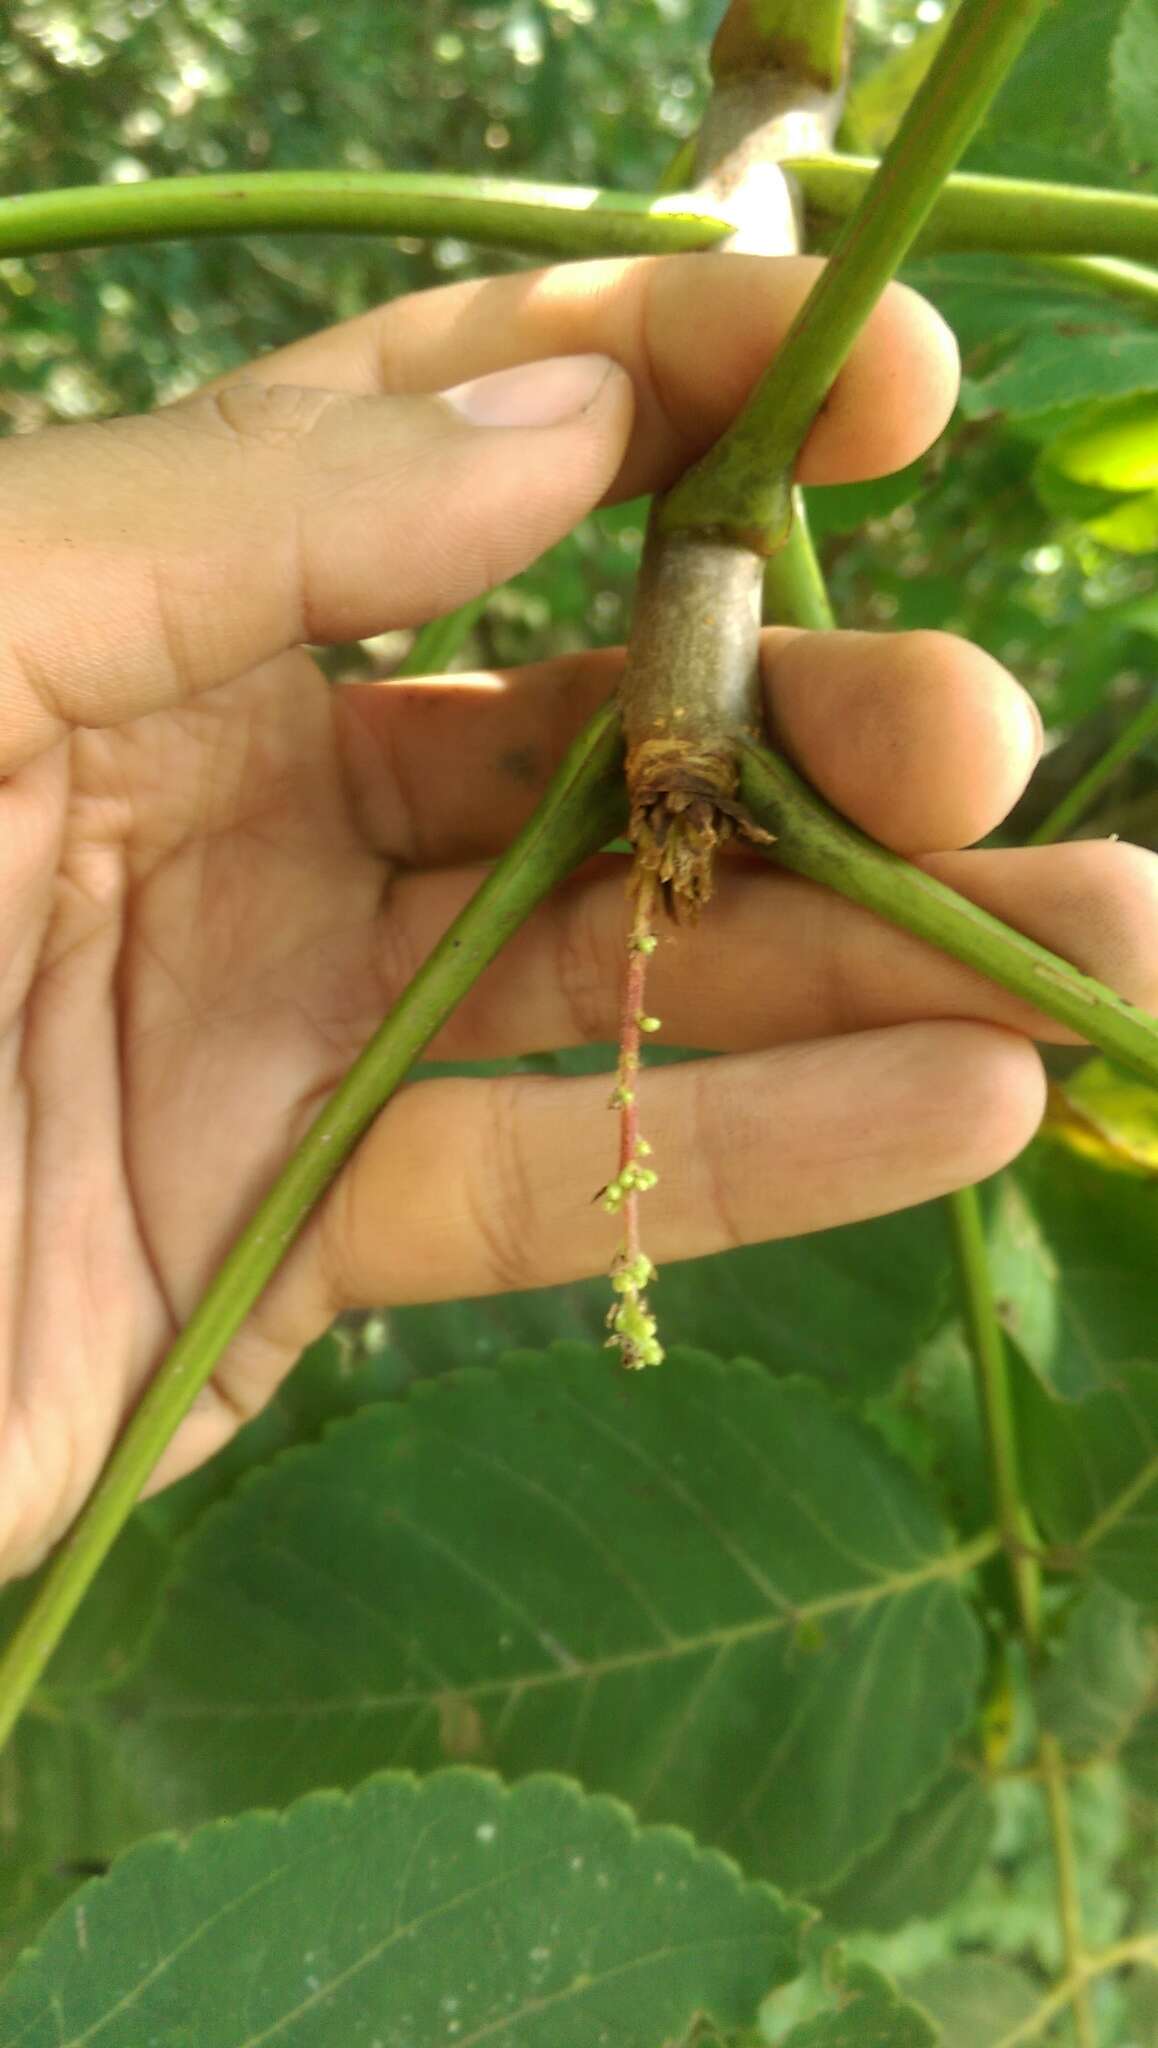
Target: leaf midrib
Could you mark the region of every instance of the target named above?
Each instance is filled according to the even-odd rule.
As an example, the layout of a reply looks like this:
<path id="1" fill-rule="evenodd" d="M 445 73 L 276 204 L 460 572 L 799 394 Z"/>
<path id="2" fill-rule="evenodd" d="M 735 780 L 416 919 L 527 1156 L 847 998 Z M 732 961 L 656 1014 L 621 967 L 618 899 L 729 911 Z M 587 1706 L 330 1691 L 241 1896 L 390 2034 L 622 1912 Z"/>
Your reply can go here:
<path id="1" fill-rule="evenodd" d="M 590 1680 L 680 1660 L 778 1634 L 834 1615 L 862 1611 L 925 1586 L 964 1577 L 1000 1549 L 998 1532 L 988 1530 L 964 1545 L 943 1553 L 911 1572 L 892 1574 L 873 1583 L 799 1604 L 786 1613 L 779 1612 L 684 1638 L 559 1667 L 499 1675 L 461 1685 L 451 1684 L 437 1690 L 408 1689 L 386 1694 L 364 1694 L 312 1702 L 282 1696 L 275 1702 L 150 1702 L 146 1713 L 149 1722 L 193 1720 L 236 1721 L 388 1711 L 395 1708 L 431 1706 L 449 1694 L 456 1700 L 475 1701 Z"/>

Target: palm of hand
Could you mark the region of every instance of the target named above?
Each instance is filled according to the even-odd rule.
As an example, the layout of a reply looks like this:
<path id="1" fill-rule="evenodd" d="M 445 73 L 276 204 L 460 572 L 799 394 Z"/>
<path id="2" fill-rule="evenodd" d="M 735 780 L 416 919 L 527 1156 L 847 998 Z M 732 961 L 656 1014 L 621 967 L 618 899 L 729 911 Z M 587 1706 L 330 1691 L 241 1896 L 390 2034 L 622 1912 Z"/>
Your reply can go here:
<path id="1" fill-rule="evenodd" d="M 24 1253 L 0 1376 L 6 1391 L 0 1545 L 23 1563 L 76 1512 L 118 1423 L 253 1203 L 393 996 L 386 865 L 360 832 L 342 779 L 328 684 L 308 657 L 294 653 L 187 707 L 104 733 L 83 734 L 14 778 L 5 797 L 23 808 L 32 852 L 58 848 L 51 891 L 40 884 L 18 948 L 32 979 L 11 978 L 5 1000 L 11 1026 L 24 1006 L 27 1026 L 2 1104 L 10 1244 Z M 333 1311 L 316 1285 L 255 1322 L 187 1423 L 180 1464 L 193 1464 L 266 1399 L 287 1366 Z"/>

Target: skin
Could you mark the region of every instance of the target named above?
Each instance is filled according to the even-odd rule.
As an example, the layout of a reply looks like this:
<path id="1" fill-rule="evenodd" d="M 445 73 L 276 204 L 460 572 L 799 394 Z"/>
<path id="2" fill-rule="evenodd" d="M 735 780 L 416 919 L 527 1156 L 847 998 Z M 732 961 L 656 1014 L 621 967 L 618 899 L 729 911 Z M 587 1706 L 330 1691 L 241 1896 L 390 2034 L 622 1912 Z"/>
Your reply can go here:
<path id="1" fill-rule="evenodd" d="M 596 504 L 668 483 L 727 423 L 788 326 L 815 266 L 731 257 L 579 265 L 427 293 L 290 348 L 208 392 L 151 417 L 56 429 L 0 447 L 0 1565 L 26 1571 L 77 1514 L 125 1416 L 246 1215 L 395 994 L 525 816 L 567 742 L 616 678 L 618 655 L 572 658 L 510 675 L 329 688 L 302 646 L 416 624 L 520 570 Z M 660 1261 L 839 1223 L 923 1200 L 995 1171 L 1030 1139 L 1043 1107 L 1043 1073 L 1032 1039 L 1055 1030 L 951 961 L 810 885 L 736 859 L 701 930 L 659 948 L 648 998 L 670 1036 L 729 1056 L 649 1078 L 645 1118 L 659 1164 L 675 1162 L 647 1203 L 648 1247 Z M 605 1079 L 431 1082 L 402 1093 L 369 1133 L 168 1450 L 157 1485 L 195 1467 L 266 1401 L 301 1349 L 343 1308 L 553 1283 L 606 1267 L 617 1228 L 591 1200 L 613 1163 Z M 988 656 L 949 637 L 776 634 L 764 646 L 769 718 L 783 748 L 851 818 L 1143 1004 L 1158 998 L 1158 863 L 1139 849 L 1106 843 L 1008 853 L 961 851 L 1002 819 L 1034 768 L 1041 732 L 1028 697 Z M 523 932 L 446 1029 L 435 1056 L 484 1059 L 614 1036 L 624 925 L 622 867 L 594 861 Z M 852 480 L 907 464 L 944 428 L 957 386 L 953 339 L 919 298 L 892 288 L 860 341 L 801 459 L 806 481 Z M 596 354 L 612 360 L 467 394 L 475 412 L 540 416 L 586 373 L 587 407 L 557 425 L 476 425 L 437 393 L 524 364 Z"/>

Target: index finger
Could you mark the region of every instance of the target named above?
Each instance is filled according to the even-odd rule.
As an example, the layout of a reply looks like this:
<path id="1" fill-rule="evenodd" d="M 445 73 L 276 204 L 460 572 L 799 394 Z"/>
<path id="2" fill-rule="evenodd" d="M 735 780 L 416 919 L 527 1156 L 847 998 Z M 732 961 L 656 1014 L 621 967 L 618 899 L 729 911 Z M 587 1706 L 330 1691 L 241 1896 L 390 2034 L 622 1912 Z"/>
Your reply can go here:
<path id="1" fill-rule="evenodd" d="M 426 393 L 536 358 L 593 352 L 611 355 L 631 374 L 636 394 L 636 420 L 628 452 L 607 499 L 613 501 L 666 486 L 719 437 L 777 351 L 822 267 L 820 258 L 700 255 L 575 263 L 415 293 L 267 356 L 245 372 L 247 379 L 374 393 Z M 802 451 L 798 474 L 807 484 L 849 482 L 890 473 L 916 459 L 943 431 L 956 400 L 960 366 L 954 336 L 931 305 L 908 287 L 892 284 L 867 322 Z"/>

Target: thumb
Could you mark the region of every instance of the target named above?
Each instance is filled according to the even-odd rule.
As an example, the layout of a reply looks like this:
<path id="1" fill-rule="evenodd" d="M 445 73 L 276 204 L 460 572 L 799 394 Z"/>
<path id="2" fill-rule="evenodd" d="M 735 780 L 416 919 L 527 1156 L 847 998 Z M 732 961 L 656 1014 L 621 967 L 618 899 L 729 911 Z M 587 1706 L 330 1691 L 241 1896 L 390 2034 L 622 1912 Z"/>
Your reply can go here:
<path id="1" fill-rule="evenodd" d="M 566 533 L 603 495 L 623 459 L 634 408 L 630 379 L 605 355 L 532 362 L 431 397 L 379 398 L 240 381 L 146 417 L 60 428 L 5 443 L 0 454 L 0 562 L 0 775 L 8 773 L 75 726 L 106 726 L 175 704 L 299 643 L 339 641 L 427 620 L 516 573 Z"/>

